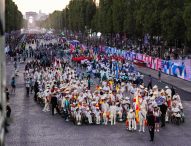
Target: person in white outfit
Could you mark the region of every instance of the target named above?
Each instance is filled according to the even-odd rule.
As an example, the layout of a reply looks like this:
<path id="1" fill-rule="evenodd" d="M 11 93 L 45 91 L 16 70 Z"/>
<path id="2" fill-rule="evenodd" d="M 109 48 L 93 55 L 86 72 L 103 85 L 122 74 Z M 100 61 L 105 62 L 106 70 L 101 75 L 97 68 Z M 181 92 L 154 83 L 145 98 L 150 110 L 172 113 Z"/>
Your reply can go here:
<path id="1" fill-rule="evenodd" d="M 135 118 L 135 114 L 133 110 L 134 109 L 130 109 L 127 116 L 128 121 L 129 125 L 129 128 L 127 129 L 132 130 L 136 130 L 136 123 Z"/>
<path id="2" fill-rule="evenodd" d="M 45 96 L 44 101 L 45 99 L 45 104 L 43 110 L 45 112 L 46 112 L 50 111 L 49 107 L 49 103 L 48 96 Z"/>
<path id="3" fill-rule="evenodd" d="M 89 108 L 87 108 L 86 115 L 86 116 L 88 119 L 89 124 L 90 124 L 94 123 L 92 121 L 91 110 L 90 112 Z"/>
<path id="4" fill-rule="evenodd" d="M 123 113 L 123 109 L 121 105 L 122 104 L 118 104 L 117 109 L 117 113 L 119 117 L 119 121 L 120 121 L 124 120 L 122 118 Z"/>
<path id="5" fill-rule="evenodd" d="M 99 109 L 99 107 L 97 107 L 95 113 L 96 120 L 96 124 L 100 124 L 101 119 L 100 114 L 101 113 Z"/>
<path id="6" fill-rule="evenodd" d="M 81 125 L 81 110 L 78 108 L 77 107 L 75 114 L 77 125 Z"/>
<path id="7" fill-rule="evenodd" d="M 102 105 L 103 119 L 105 125 L 107 125 L 108 121 L 107 112 L 108 114 L 109 106 L 107 102 L 104 103 Z"/>
<path id="8" fill-rule="evenodd" d="M 110 107 L 110 113 L 111 125 L 115 125 L 116 123 L 116 118 L 117 108 L 114 102 L 112 102 L 112 105 Z"/>
<path id="9" fill-rule="evenodd" d="M 139 132 L 142 132 L 140 131 L 145 132 L 145 124 L 146 116 L 146 112 L 144 108 L 142 107 L 141 106 L 139 113 L 139 125 L 140 127 Z"/>
<path id="10" fill-rule="evenodd" d="M 167 95 L 167 96 L 171 97 L 172 95 L 172 90 L 167 86 L 165 86 L 166 91 L 165 91 Z"/>

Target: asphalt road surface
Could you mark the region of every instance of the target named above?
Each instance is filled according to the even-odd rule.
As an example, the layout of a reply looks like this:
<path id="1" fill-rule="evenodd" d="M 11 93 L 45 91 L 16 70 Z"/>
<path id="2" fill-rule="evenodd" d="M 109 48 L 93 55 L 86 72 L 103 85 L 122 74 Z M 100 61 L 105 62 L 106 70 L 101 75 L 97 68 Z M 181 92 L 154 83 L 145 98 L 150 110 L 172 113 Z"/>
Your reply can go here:
<path id="1" fill-rule="evenodd" d="M 191 145 L 191 93 L 189 93 L 179 89 L 177 89 L 183 101 L 184 110 L 186 118 L 186 122 L 178 126 L 171 124 L 167 124 L 165 128 L 161 129 L 160 132 L 155 135 L 155 140 L 153 143 L 149 141 L 149 138 L 148 128 L 145 133 L 139 133 L 138 131 L 132 132 L 127 131 L 124 123 L 118 123 L 114 126 L 108 125 L 98 125 L 76 126 L 69 122 L 65 122 L 64 119 L 57 115 L 52 116 L 50 112 L 46 113 L 42 112 L 42 107 L 38 104 L 33 101 L 32 94 L 29 98 L 25 96 L 25 89 L 22 71 L 23 73 L 24 66 L 20 64 L 20 71 L 19 76 L 17 79 L 17 84 L 16 95 L 11 95 L 10 100 L 10 104 L 12 108 L 12 114 L 11 123 L 9 127 L 9 132 L 6 136 L 6 140 L 5 142 L 6 146 L 145 146 L 149 145 L 166 146 L 187 146 Z M 7 83 L 10 84 L 10 79 L 13 72 L 13 65 L 8 63 L 7 68 Z M 157 84 L 160 88 L 165 86 L 166 84 L 162 83 L 158 83 L 155 79 L 153 84 Z M 148 76 L 145 76 L 145 85 L 148 81 Z"/>

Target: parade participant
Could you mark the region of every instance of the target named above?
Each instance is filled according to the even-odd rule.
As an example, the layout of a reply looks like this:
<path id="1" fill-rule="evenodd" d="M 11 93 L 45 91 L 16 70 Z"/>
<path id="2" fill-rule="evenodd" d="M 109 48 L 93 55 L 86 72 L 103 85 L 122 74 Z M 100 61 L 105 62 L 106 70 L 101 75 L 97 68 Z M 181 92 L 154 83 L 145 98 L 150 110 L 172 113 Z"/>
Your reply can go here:
<path id="1" fill-rule="evenodd" d="M 181 102 L 180 95 L 176 92 L 174 96 L 173 97 L 174 100 L 176 98 L 178 102 Z"/>
<path id="2" fill-rule="evenodd" d="M 81 125 L 81 109 L 78 108 L 80 107 L 77 107 L 75 112 L 75 116 L 77 124 L 77 125 Z"/>
<path id="3" fill-rule="evenodd" d="M 101 120 L 101 115 L 100 117 L 101 111 L 100 113 L 99 107 L 96 107 L 95 115 L 96 119 L 96 124 L 100 124 Z"/>
<path id="4" fill-rule="evenodd" d="M 182 104 L 179 98 L 179 95 L 177 94 L 175 95 L 174 95 L 172 100 L 172 104 L 176 104 L 178 108 L 179 107 L 182 111 L 183 107 Z"/>
<path id="5" fill-rule="evenodd" d="M 159 96 L 158 87 L 156 84 L 154 87 L 153 85 L 153 95 L 157 97 Z"/>
<path id="6" fill-rule="evenodd" d="M 136 90 L 136 85 L 135 84 L 131 84 L 130 87 L 130 99 L 131 101 L 134 97 L 134 95 L 137 89 Z"/>
<path id="7" fill-rule="evenodd" d="M 90 125 L 91 124 L 94 123 L 92 121 L 92 117 L 91 112 L 89 108 L 89 106 L 86 110 L 86 114 L 85 112 L 87 119 L 88 117 L 88 121 Z"/>
<path id="8" fill-rule="evenodd" d="M 143 131 L 141 132 L 145 132 L 145 126 L 146 116 L 146 112 L 144 108 L 145 107 L 141 107 L 139 113 L 139 127 L 140 125 L 139 132 Z"/>
<path id="9" fill-rule="evenodd" d="M 44 99 L 45 104 L 43 110 L 45 112 L 46 112 L 50 111 L 49 106 L 49 100 L 48 95 L 49 97 L 48 90 L 47 92 Z"/>
<path id="10" fill-rule="evenodd" d="M 91 88 L 91 81 L 89 77 L 88 82 L 88 90 L 92 89 Z"/>
<path id="11" fill-rule="evenodd" d="M 161 127 L 165 127 L 165 119 L 167 111 L 168 106 L 166 101 L 164 100 L 162 104 L 161 106 L 160 104 L 161 118 Z"/>
<path id="12" fill-rule="evenodd" d="M 151 142 L 154 141 L 154 137 L 155 125 L 155 118 L 152 111 L 148 111 L 147 118 L 147 123 L 150 135 L 150 140 Z"/>
<path id="13" fill-rule="evenodd" d="M 108 117 L 109 105 L 105 100 L 104 103 L 102 105 L 103 119 L 105 125 L 107 125 L 108 121 Z"/>
<path id="14" fill-rule="evenodd" d="M 166 96 L 166 98 L 168 106 L 169 107 L 173 106 L 172 105 L 172 93 L 171 89 L 167 86 L 165 86 L 166 92 L 165 90 Z"/>
<path id="15" fill-rule="evenodd" d="M 26 89 L 26 94 L 28 98 L 30 91 L 30 80 L 31 79 L 27 78 L 25 83 Z"/>
<path id="16" fill-rule="evenodd" d="M 61 114 L 60 113 L 60 112 L 58 108 L 58 103 L 56 95 L 56 92 L 54 92 L 51 98 L 52 110 L 52 114 L 53 116 L 55 112 L 54 111 L 56 108 L 57 113 Z"/>
<path id="17" fill-rule="evenodd" d="M 158 109 L 157 104 L 154 108 L 153 114 L 155 118 L 155 132 L 159 132 L 160 122 L 160 116 L 161 114 L 159 108 Z"/>
<path id="18" fill-rule="evenodd" d="M 68 119 L 70 106 L 69 99 L 68 100 L 69 97 L 67 95 L 64 101 L 64 108 L 63 106 L 64 110 L 64 117 L 65 121 L 66 121 L 70 120 Z"/>
<path id="19" fill-rule="evenodd" d="M 171 90 L 172 92 L 171 93 L 172 98 L 175 94 L 176 93 L 174 87 L 172 85 Z"/>
<path id="20" fill-rule="evenodd" d="M 30 89 L 31 95 L 33 93 L 34 87 L 34 81 L 32 77 L 30 79 Z"/>
<path id="21" fill-rule="evenodd" d="M 172 97 L 172 93 L 171 89 L 167 86 L 165 86 L 166 91 L 164 92 L 168 95 L 166 96 L 171 98 Z"/>
<path id="22" fill-rule="evenodd" d="M 34 85 L 34 100 L 37 101 L 37 94 L 39 91 L 39 86 L 37 80 Z"/>
<path id="23" fill-rule="evenodd" d="M 140 88 L 140 95 L 143 96 L 144 96 L 145 91 L 144 84 L 143 84 L 139 86 Z"/>
<path id="24" fill-rule="evenodd" d="M 110 115 L 111 125 L 115 125 L 116 123 L 116 112 L 117 108 L 114 102 L 112 102 L 112 105 L 110 107 L 109 112 L 110 110 Z"/>
<path id="25" fill-rule="evenodd" d="M 123 121 L 123 109 L 120 103 L 118 103 L 120 102 L 116 103 L 117 107 L 117 112 L 118 118 L 120 122 Z"/>
<path id="26" fill-rule="evenodd" d="M 135 130 L 136 130 L 136 126 L 135 113 L 133 110 L 134 109 L 130 109 L 127 115 L 128 123 L 129 127 L 128 125 L 128 130 L 131 130 L 129 131 L 133 130 L 132 131 Z"/>

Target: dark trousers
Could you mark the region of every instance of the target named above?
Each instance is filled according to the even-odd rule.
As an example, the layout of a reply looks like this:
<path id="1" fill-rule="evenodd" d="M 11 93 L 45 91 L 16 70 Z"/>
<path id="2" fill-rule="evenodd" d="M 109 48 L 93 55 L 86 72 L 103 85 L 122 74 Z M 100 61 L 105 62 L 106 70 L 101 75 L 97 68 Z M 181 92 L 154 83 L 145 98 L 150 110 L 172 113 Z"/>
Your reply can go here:
<path id="1" fill-rule="evenodd" d="M 68 119 L 69 114 L 68 110 L 65 110 L 64 113 L 64 118 L 65 120 Z"/>
<path id="2" fill-rule="evenodd" d="M 30 89 L 31 93 L 33 92 L 33 88 L 34 88 L 32 85 Z"/>
<path id="3" fill-rule="evenodd" d="M 29 95 L 30 88 L 28 87 L 26 87 L 26 93 L 28 97 Z"/>
<path id="4" fill-rule="evenodd" d="M 61 114 L 60 113 L 60 112 L 57 105 L 52 105 L 52 115 L 54 115 L 54 109 L 56 109 L 57 113 Z"/>
<path id="5" fill-rule="evenodd" d="M 165 125 L 165 119 L 166 115 L 165 114 L 161 114 L 161 126 L 164 127 Z"/>
<path id="6" fill-rule="evenodd" d="M 154 133 L 155 127 L 154 126 L 150 126 L 149 129 L 150 137 L 151 139 L 149 140 L 153 141 L 154 139 Z"/>
<path id="7" fill-rule="evenodd" d="M 91 88 L 91 85 L 88 84 L 88 90 L 92 89 Z"/>
<path id="8" fill-rule="evenodd" d="M 150 81 L 147 87 L 149 91 L 151 88 L 152 90 L 152 83 Z"/>
<path id="9" fill-rule="evenodd" d="M 37 101 L 37 92 L 35 92 L 34 96 L 34 100 Z"/>

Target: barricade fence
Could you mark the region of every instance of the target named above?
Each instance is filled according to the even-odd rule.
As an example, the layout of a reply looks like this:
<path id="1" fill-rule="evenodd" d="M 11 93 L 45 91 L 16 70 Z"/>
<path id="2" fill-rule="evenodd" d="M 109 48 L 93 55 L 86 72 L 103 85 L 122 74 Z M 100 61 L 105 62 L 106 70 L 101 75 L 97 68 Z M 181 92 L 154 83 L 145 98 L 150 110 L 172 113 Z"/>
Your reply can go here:
<path id="1" fill-rule="evenodd" d="M 161 60 L 163 59 L 153 57 L 145 54 L 137 53 L 133 51 L 124 50 L 120 50 L 116 48 L 108 47 L 104 47 L 104 51 L 105 53 L 114 55 L 115 54 L 119 56 L 123 57 L 127 60 L 133 61 L 135 60 L 140 61 L 145 63 L 148 68 L 153 69 L 158 71 L 160 68 L 163 73 L 177 77 L 188 81 L 191 81 L 191 59 L 179 60 Z M 103 47 L 102 50 L 103 52 Z"/>

